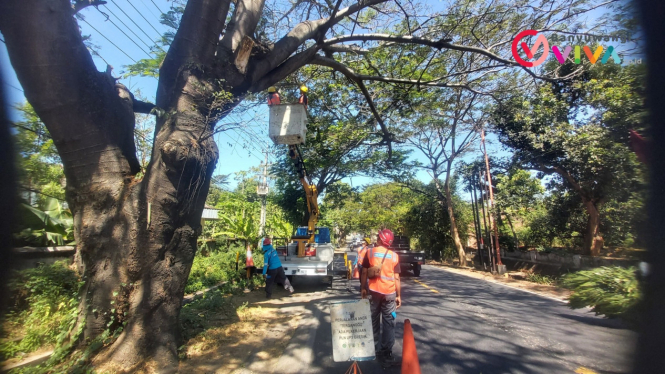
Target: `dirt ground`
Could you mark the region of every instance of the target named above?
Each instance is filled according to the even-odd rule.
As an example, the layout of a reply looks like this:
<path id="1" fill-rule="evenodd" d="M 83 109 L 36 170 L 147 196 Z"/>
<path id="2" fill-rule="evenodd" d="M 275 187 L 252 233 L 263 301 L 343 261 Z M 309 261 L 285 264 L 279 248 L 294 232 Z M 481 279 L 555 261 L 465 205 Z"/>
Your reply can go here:
<path id="1" fill-rule="evenodd" d="M 225 295 L 223 305 L 213 310 L 193 305 L 196 315 L 201 318 L 201 326 L 186 329 L 186 334 L 191 336 L 180 349 L 181 362 L 178 372 L 187 373 L 193 372 L 202 373 L 248 373 L 254 371 L 247 369 L 248 364 L 258 361 L 266 367 L 271 367 L 277 362 L 297 327 L 301 315 L 297 312 L 283 312 L 277 306 L 279 302 L 291 298 L 287 291 L 280 289 L 275 289 L 272 299 L 266 300 L 263 288 L 239 295 Z"/>
<path id="2" fill-rule="evenodd" d="M 477 270 L 470 268 L 463 268 L 435 261 L 428 262 L 426 263 L 430 265 L 442 267 L 449 271 L 488 281 L 505 284 L 514 287 L 526 290 L 546 296 L 562 300 L 566 300 L 570 295 L 570 291 L 560 287 L 550 285 L 540 284 L 523 280 L 515 279 L 510 275 L 521 275 L 521 272 L 509 272 L 503 275 L 493 275 L 487 272 Z"/>

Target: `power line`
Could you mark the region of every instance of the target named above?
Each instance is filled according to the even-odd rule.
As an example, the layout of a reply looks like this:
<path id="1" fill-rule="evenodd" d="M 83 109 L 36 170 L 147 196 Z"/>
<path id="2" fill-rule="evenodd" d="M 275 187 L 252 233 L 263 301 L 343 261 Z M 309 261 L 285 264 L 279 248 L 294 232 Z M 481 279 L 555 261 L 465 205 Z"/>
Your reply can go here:
<path id="1" fill-rule="evenodd" d="M 9 83 L 5 82 L 2 82 L 5 84 L 21 92 L 24 92 L 24 90 L 13 85 Z"/>
<path id="2" fill-rule="evenodd" d="M 163 34 L 155 28 L 143 15 L 129 0 L 126 1 L 129 3 L 129 4 L 150 26 L 151 27 L 157 32 L 157 34 L 161 36 Z"/>
<path id="3" fill-rule="evenodd" d="M 133 43 L 140 49 L 149 57 L 147 58 L 152 58 L 148 52 L 147 52 L 137 43 L 118 26 L 106 15 L 101 11 L 102 10 L 97 9 L 101 14 L 106 16 L 107 18 L 106 20 L 111 22 L 115 27 Z"/>
<path id="4" fill-rule="evenodd" d="M 140 1 L 144 6 L 151 14 L 154 17 L 160 22 L 161 21 L 160 17 L 159 17 L 153 13 L 150 9 L 145 3 L 143 0 L 140 0 Z"/>
<path id="5" fill-rule="evenodd" d="M 251 149 L 247 148 L 245 148 L 248 152 L 250 154 L 255 157 L 260 161 L 263 161 L 263 159 L 255 154 Z M 248 141 L 243 137 L 242 138 L 241 133 L 237 132 L 236 129 L 233 129 L 236 133 L 238 135 L 238 139 L 236 141 L 237 144 L 240 140 L 241 138 L 244 142 Z M 231 137 L 228 133 L 227 135 L 230 137 Z M 248 144 L 252 144 L 251 142 Z M 253 148 L 252 148 L 252 149 L 256 150 Z M 233 139 L 232 137 L 231 139 Z"/>
<path id="6" fill-rule="evenodd" d="M 137 40 L 138 39 L 145 45 L 149 48 L 151 48 L 151 46 L 140 38 L 132 29 L 128 26 L 110 9 L 105 5 L 104 6 L 106 10 L 107 10 L 123 24 L 132 34 L 136 36 Z M 102 14 L 104 14 L 103 11 Z"/>
<path id="7" fill-rule="evenodd" d="M 108 41 L 119 50 L 129 58 L 135 63 L 137 62 L 136 60 L 132 58 L 132 57 L 119 47 L 113 42 L 103 34 L 100 32 L 86 20 L 84 19 L 82 19 L 84 23 L 85 22 L 87 24 L 94 30 L 98 33 L 105 39 Z"/>
<path id="8" fill-rule="evenodd" d="M 162 12 L 161 10 L 154 1 L 155 0 L 151 0 L 151 1 L 153 4 L 158 10 L 161 14 L 164 14 L 163 10 Z"/>
<path id="9" fill-rule="evenodd" d="M 132 23 L 147 36 L 149 40 L 153 40 L 152 39 L 128 14 L 113 0 L 110 1 L 126 16 L 127 16 Z"/>

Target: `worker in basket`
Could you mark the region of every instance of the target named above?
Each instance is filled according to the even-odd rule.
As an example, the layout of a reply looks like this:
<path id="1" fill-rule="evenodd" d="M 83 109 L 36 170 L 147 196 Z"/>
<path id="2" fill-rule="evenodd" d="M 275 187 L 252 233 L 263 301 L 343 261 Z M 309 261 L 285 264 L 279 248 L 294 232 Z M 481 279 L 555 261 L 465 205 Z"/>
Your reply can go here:
<path id="1" fill-rule="evenodd" d="M 308 89 L 305 85 L 302 85 L 300 88 L 300 96 L 298 100 L 298 103 L 303 105 L 305 108 L 306 111 L 307 109 L 308 103 L 308 99 L 307 95 Z"/>
<path id="2" fill-rule="evenodd" d="M 268 104 L 269 106 L 282 104 L 281 103 L 281 101 L 279 93 L 276 87 L 272 86 L 268 88 Z"/>
<path id="3" fill-rule="evenodd" d="M 292 294 L 294 290 L 285 274 L 285 273 L 278 255 L 275 249 L 272 245 L 271 237 L 265 237 L 263 240 L 264 265 L 263 270 L 263 276 L 266 282 L 266 286 L 265 289 L 267 298 L 271 298 L 272 294 L 272 289 L 274 282 L 281 286 L 282 286 Z"/>
<path id="4" fill-rule="evenodd" d="M 361 275 L 361 296 L 366 299 L 368 292 L 364 284 L 368 283 L 372 323 L 377 359 L 385 366 L 395 365 L 399 363 L 393 356 L 392 351 L 395 340 L 395 331 L 396 309 L 401 306 L 400 271 L 399 261 L 396 253 L 388 249 L 394 240 L 394 236 L 391 230 L 385 229 L 379 231 L 376 246 L 367 250 L 363 259 L 363 267 Z M 381 326 L 383 330 L 380 335 Z"/>

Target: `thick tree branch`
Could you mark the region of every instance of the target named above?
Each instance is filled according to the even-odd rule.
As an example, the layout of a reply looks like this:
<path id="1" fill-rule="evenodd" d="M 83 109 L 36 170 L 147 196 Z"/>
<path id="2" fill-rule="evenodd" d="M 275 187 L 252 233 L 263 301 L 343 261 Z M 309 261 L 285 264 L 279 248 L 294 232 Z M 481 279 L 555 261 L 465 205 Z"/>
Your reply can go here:
<path id="1" fill-rule="evenodd" d="M 264 90 L 273 84 L 282 80 L 292 73 L 309 63 L 314 57 L 319 48 L 319 47 L 315 45 L 291 57 L 270 72 L 266 74 L 255 83 L 254 83 L 250 89 L 251 92 L 259 92 Z"/>
<path id="2" fill-rule="evenodd" d="M 537 74 L 529 68 L 522 66 L 516 62 L 508 60 L 486 49 L 481 48 L 450 43 L 451 39 L 432 40 L 413 36 L 402 36 L 386 34 L 359 34 L 355 35 L 348 35 L 331 38 L 324 41 L 323 45 L 337 44 L 352 41 L 385 41 L 390 43 L 405 44 L 413 44 L 429 46 L 436 49 L 448 49 L 479 54 L 512 67 L 519 67 L 533 77 L 537 79 L 553 82 L 557 81 L 561 79 L 566 79 L 579 73 L 581 68 L 577 70 L 565 77 L 555 78 L 548 77 Z"/>
<path id="3" fill-rule="evenodd" d="M 129 95 L 105 74 L 98 72 L 90 54 L 84 44 L 77 24 L 72 14 L 71 2 L 67 0 L 5 0 L 0 3 L 0 28 L 3 32 L 11 61 L 26 97 L 48 129 L 62 158 L 69 185 L 73 188 L 121 179 L 139 170 L 133 139 L 133 128 L 134 122 Z M 99 175 L 92 175 L 91 170 L 97 167 L 100 161 L 105 165 L 104 179 Z"/>
<path id="4" fill-rule="evenodd" d="M 134 99 L 133 102 L 133 112 L 138 113 L 151 114 L 152 109 L 156 107 L 154 103 L 145 102 L 140 100 Z"/>
<path id="5" fill-rule="evenodd" d="M 217 53 L 223 53 L 221 49 L 225 49 L 229 51 L 236 52 L 244 36 L 252 36 L 261 18 L 266 0 L 237 0 L 233 16 L 228 26 L 225 34 L 219 44 L 220 49 Z"/>
<path id="6" fill-rule="evenodd" d="M 159 79 L 160 83 L 157 94 L 157 102 L 160 107 L 167 107 L 174 88 L 175 82 L 183 65 L 187 64 L 201 66 L 208 66 L 212 64 L 219 39 L 230 5 L 230 0 L 188 0 L 180 25 L 163 63 L 160 69 Z"/>
<path id="7" fill-rule="evenodd" d="M 327 45 L 322 47 L 323 52 L 336 53 L 353 53 L 357 54 L 362 55 L 369 53 L 369 51 L 360 47 L 356 45 Z"/>
<path id="8" fill-rule="evenodd" d="M 318 34 L 316 38 L 317 44 L 320 44 L 324 39 L 327 32 L 333 25 L 337 15 L 337 13 L 342 2 L 342 0 L 338 0 L 330 16 L 325 24 L 321 26 L 317 32 L 317 34 Z"/>
<path id="9" fill-rule="evenodd" d="M 327 17 L 318 20 L 312 21 L 307 20 L 297 25 L 285 36 L 275 43 L 274 47 L 268 56 L 256 63 L 254 70 L 255 81 L 261 78 L 260 77 L 273 69 L 284 61 L 300 47 L 306 40 L 315 38 L 320 30 L 327 24 L 331 17 Z M 389 0 L 360 0 L 358 3 L 338 11 L 332 21 L 333 25 L 339 22 L 344 18 L 369 6 L 379 4 Z M 336 43 L 327 43 L 331 45 Z"/>

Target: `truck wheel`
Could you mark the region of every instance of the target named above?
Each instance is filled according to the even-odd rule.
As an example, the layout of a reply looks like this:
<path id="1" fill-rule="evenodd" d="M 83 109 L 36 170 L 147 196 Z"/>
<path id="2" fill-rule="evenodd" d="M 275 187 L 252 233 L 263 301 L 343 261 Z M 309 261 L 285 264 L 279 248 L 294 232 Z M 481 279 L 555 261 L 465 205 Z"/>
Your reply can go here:
<path id="1" fill-rule="evenodd" d="M 420 275 L 421 269 L 421 265 L 419 264 L 414 264 L 413 266 L 413 270 L 414 276 L 419 277 Z"/>

